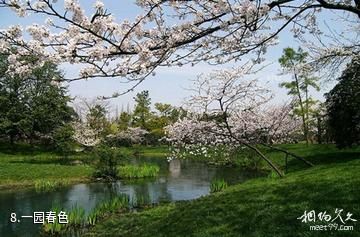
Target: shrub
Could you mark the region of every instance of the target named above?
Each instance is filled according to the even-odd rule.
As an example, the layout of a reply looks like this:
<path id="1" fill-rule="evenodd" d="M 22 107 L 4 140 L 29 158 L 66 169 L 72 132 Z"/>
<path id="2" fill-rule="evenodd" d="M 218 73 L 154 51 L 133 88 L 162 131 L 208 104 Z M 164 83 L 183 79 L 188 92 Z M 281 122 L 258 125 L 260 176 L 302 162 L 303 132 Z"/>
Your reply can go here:
<path id="1" fill-rule="evenodd" d="M 124 158 L 123 154 L 117 150 L 106 147 L 100 147 L 102 148 L 97 148 L 93 153 L 95 161 L 94 162 L 94 170 L 93 177 L 98 178 L 99 178 L 110 181 L 114 180 L 118 178 L 118 169 L 117 167 L 120 161 L 120 160 Z"/>

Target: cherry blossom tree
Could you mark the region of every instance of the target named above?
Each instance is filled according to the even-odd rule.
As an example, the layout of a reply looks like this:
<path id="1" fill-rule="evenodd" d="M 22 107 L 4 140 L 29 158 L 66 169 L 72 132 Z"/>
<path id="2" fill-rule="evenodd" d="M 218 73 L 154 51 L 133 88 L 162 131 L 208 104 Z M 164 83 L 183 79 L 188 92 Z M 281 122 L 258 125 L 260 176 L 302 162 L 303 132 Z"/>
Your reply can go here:
<path id="1" fill-rule="evenodd" d="M 101 141 L 101 139 L 97 136 L 99 132 L 89 126 L 89 124 L 82 122 L 78 121 L 78 122 L 73 123 L 74 133 L 74 137 L 73 135 L 74 140 L 83 146 L 86 147 L 91 148 L 89 147 L 94 147 L 100 143 Z"/>
<path id="2" fill-rule="evenodd" d="M 112 140 L 116 140 L 118 143 L 123 144 L 129 143 L 130 145 L 133 144 L 140 144 L 145 140 L 145 136 L 150 133 L 148 131 L 139 127 L 130 127 L 125 130 L 119 132 L 115 134 L 111 134 L 107 136 L 107 138 Z"/>
<path id="3" fill-rule="evenodd" d="M 261 144 L 289 154 L 303 161 L 309 165 L 313 165 L 304 159 L 286 151 L 271 146 L 272 143 L 288 142 L 292 134 L 301 129 L 301 122 L 290 114 L 292 107 L 290 103 L 282 106 L 276 106 L 268 104 L 272 96 L 269 90 L 259 84 L 256 79 L 251 78 L 251 74 L 255 72 L 253 64 L 246 64 L 242 67 L 230 70 L 222 70 L 216 71 L 207 75 L 201 75 L 195 82 L 194 90 L 195 94 L 188 99 L 189 110 L 193 111 L 190 116 L 175 123 L 166 128 L 168 140 L 175 147 L 174 151 L 175 155 L 185 151 L 189 151 L 195 155 L 199 153 L 207 155 L 207 147 L 218 148 L 219 152 L 230 154 L 229 150 L 238 147 L 246 147 L 252 150 L 265 161 L 282 177 L 282 172 L 274 163 L 261 152 L 257 145 Z"/>
<path id="4" fill-rule="evenodd" d="M 84 98 L 78 98 L 79 100 L 74 103 L 73 106 L 75 110 L 78 117 L 77 121 L 73 122 L 74 134 L 74 140 L 85 147 L 94 147 L 100 144 L 107 132 L 109 126 L 106 117 L 107 110 L 108 104 L 103 101 L 95 100 L 87 100 Z"/>
<path id="5" fill-rule="evenodd" d="M 7 7 L 13 10 L 22 18 L 32 14 L 38 14 L 47 19 L 44 25 L 34 24 L 26 27 L 26 33 L 32 37 L 26 40 L 24 31 L 18 24 L 0 32 L 0 53 L 8 54 L 10 64 L 9 73 L 26 74 L 34 67 L 41 66 L 45 59 L 50 59 L 56 64 L 64 62 L 83 65 L 78 77 L 66 79 L 70 81 L 99 77 L 121 77 L 133 83 L 130 90 L 154 72 L 157 67 L 189 64 L 193 65 L 202 62 L 217 64 L 240 60 L 243 55 L 251 53 L 254 62 L 261 62 L 268 47 L 275 44 L 280 33 L 286 29 L 291 30 L 295 37 L 308 44 L 316 57 L 317 65 L 327 65 L 339 58 L 347 58 L 360 52 L 358 41 L 360 12 L 359 0 L 307 0 L 303 1 L 285 0 L 250 1 L 246 0 L 137 0 L 136 4 L 142 8 L 144 12 L 132 20 L 116 21 L 114 16 L 100 0 L 93 5 L 92 15 L 86 15 L 78 0 L 59 1 L 55 0 L 0 0 L 0 7 Z M 346 14 L 343 19 L 351 29 L 350 38 L 339 43 L 339 38 L 325 42 L 321 40 L 323 36 L 318 24 L 318 16 L 324 9 Z M 36 60 L 26 64 L 22 58 L 28 55 L 37 55 Z M 321 42 L 315 45 L 308 42 L 307 34 L 312 35 Z M 116 93 L 112 96 L 118 96 L 122 93 Z"/>

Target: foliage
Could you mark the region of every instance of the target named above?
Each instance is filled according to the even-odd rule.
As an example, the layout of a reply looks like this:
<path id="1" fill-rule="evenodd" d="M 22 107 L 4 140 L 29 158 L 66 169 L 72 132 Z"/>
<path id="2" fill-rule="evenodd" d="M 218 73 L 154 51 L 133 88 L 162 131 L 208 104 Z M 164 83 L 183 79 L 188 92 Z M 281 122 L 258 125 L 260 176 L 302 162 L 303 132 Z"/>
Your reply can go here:
<path id="1" fill-rule="evenodd" d="M 228 185 L 226 181 L 222 179 L 216 179 L 212 181 L 210 187 L 210 193 L 220 192 L 226 189 Z"/>
<path id="2" fill-rule="evenodd" d="M 108 200 L 98 203 L 97 205 L 91 213 L 92 213 L 92 217 L 101 218 L 103 218 L 106 214 L 113 213 L 119 211 L 119 209 L 128 209 L 130 206 L 130 201 L 128 196 L 123 194 L 112 198 Z"/>
<path id="3" fill-rule="evenodd" d="M 142 91 L 136 95 L 134 111 L 132 114 L 128 107 L 128 111 L 121 111 L 113 123 L 117 128 L 110 134 L 106 136 L 105 142 L 110 146 L 131 146 L 135 144 L 158 145 L 163 144 L 167 141 L 164 140 L 165 132 L 164 128 L 180 119 L 185 117 L 187 111 L 180 107 L 180 109 L 169 104 L 161 103 L 155 103 L 155 111 L 151 111 L 151 99 L 148 91 Z"/>
<path id="4" fill-rule="evenodd" d="M 64 233 L 67 227 L 67 225 L 61 224 L 56 221 L 53 223 L 44 223 L 42 226 L 42 233 L 45 233 L 50 234 L 54 236 L 61 234 L 59 233 Z M 63 210 L 57 205 L 53 207 L 52 206 L 51 211 L 58 213 Z"/>
<path id="5" fill-rule="evenodd" d="M 294 114 L 302 118 L 303 133 L 306 142 L 308 145 L 310 137 L 311 125 L 315 112 L 313 108 L 316 103 L 316 101 L 311 98 L 309 89 L 312 87 L 317 90 L 321 90 L 320 89 L 317 82 L 319 78 L 311 76 L 311 70 L 307 64 L 306 66 L 306 58 L 308 57 L 308 53 L 303 51 L 300 47 L 297 52 L 291 48 L 285 48 L 279 62 L 283 69 L 285 74 L 292 74 L 293 80 L 289 82 L 282 82 L 279 86 L 284 87 L 288 90 L 288 94 L 294 97 L 293 107 Z"/>
<path id="6" fill-rule="evenodd" d="M 50 180 L 43 179 L 39 180 L 36 180 L 34 185 L 35 187 L 36 192 L 48 192 L 56 190 L 69 184 L 66 180 Z"/>
<path id="7" fill-rule="evenodd" d="M 89 127 L 93 130 L 97 132 L 96 137 L 97 138 L 102 138 L 109 134 L 110 130 L 110 125 L 106 117 L 107 111 L 104 105 L 96 104 L 95 105 L 90 107 L 87 115 L 86 116 L 86 121 Z"/>
<path id="8" fill-rule="evenodd" d="M 84 209 L 76 205 L 72 207 L 68 214 L 68 224 L 64 225 L 57 222 L 53 223 L 47 223 L 43 224 L 42 228 L 42 232 L 44 235 L 49 234 L 57 236 L 58 235 L 65 235 L 65 236 L 69 235 L 73 236 L 73 232 L 78 233 L 82 236 L 86 229 L 90 226 L 94 226 L 98 221 L 103 219 L 107 215 L 118 212 L 122 209 L 128 210 L 130 206 L 129 197 L 126 195 L 120 195 L 98 203 L 97 203 L 96 207 L 92 209 L 87 216 Z M 57 213 L 61 210 L 56 206 L 51 209 Z"/>
<path id="9" fill-rule="evenodd" d="M 94 165 L 93 163 L 94 169 L 93 177 L 96 178 L 100 178 L 105 180 L 112 181 L 118 178 L 118 167 L 117 167 L 120 162 L 124 157 L 122 153 L 115 149 L 112 149 L 104 146 L 96 149 L 93 153 Z"/>
<path id="10" fill-rule="evenodd" d="M 360 57 L 355 57 L 342 74 L 342 76 L 338 79 L 338 83 L 326 96 L 326 102 L 328 113 L 328 122 L 334 139 L 338 147 L 342 148 L 351 146 L 360 143 Z"/>
<path id="11" fill-rule="evenodd" d="M 128 128 L 131 124 L 132 116 L 133 115 L 128 112 L 123 111 L 119 114 L 121 115 L 117 118 L 117 122 L 118 128 L 120 131 L 124 131 L 124 130 L 128 129 Z"/>
<path id="12" fill-rule="evenodd" d="M 79 228 L 85 225 L 85 210 L 82 208 L 75 205 L 70 211 L 68 214 L 68 229 L 71 225 L 71 228 Z"/>
<path id="13" fill-rule="evenodd" d="M 35 139 L 46 139 L 51 140 L 52 133 L 58 128 L 64 126 L 72 120 L 74 115 L 74 111 L 67 103 L 71 100 L 66 94 L 66 88 L 61 86 L 62 74 L 53 63 L 46 62 L 42 67 L 33 69 L 29 75 L 25 76 L 19 76 L 17 75 L 11 76 L 5 72 L 9 66 L 4 56 L 1 56 L 0 61 L 1 66 L 0 73 L 0 133 L 9 137 L 12 144 L 15 139 L 27 139 L 31 141 Z"/>
<path id="14" fill-rule="evenodd" d="M 142 165 L 129 165 L 121 166 L 119 169 L 119 176 L 122 178 L 137 178 L 154 177 L 158 175 L 160 168 L 156 165 L 144 164 Z"/>
<path id="15" fill-rule="evenodd" d="M 73 140 L 74 135 L 74 131 L 73 127 L 69 124 L 65 124 L 64 126 L 59 127 L 54 130 L 53 135 L 55 150 L 64 156 L 68 156 L 71 151 L 73 150 L 74 142 L 74 138 Z"/>
<path id="16" fill-rule="evenodd" d="M 148 122 L 151 116 L 150 108 L 151 102 L 151 100 L 149 96 L 149 92 L 146 90 L 139 93 L 138 92 L 135 98 L 134 97 L 136 103 L 133 114 L 133 121 L 132 119 L 133 126 L 142 128 L 143 129 L 148 129 Z"/>

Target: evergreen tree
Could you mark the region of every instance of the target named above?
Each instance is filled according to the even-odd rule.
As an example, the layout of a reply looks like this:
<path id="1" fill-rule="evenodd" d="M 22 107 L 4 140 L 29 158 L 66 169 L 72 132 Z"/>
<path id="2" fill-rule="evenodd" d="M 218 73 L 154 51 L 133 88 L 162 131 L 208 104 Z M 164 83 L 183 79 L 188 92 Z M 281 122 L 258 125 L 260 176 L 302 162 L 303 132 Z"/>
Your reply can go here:
<path id="1" fill-rule="evenodd" d="M 330 92 L 326 94 L 326 102 L 328 113 L 328 121 L 332 136 L 339 148 L 350 147 L 353 145 L 360 143 L 360 56 L 353 58 L 351 63 L 347 65 L 347 67 L 342 74 L 340 78 L 338 78 L 338 83 Z"/>

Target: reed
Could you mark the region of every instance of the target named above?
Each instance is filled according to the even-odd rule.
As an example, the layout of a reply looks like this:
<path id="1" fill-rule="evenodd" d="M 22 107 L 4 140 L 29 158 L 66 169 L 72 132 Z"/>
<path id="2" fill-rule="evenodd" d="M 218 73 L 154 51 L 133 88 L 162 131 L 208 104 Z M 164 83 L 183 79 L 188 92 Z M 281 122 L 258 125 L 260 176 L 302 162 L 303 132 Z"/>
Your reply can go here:
<path id="1" fill-rule="evenodd" d="M 35 187 L 36 192 L 47 192 L 54 191 L 69 184 L 68 181 L 60 180 L 46 180 L 42 179 L 40 180 L 36 180 L 34 185 Z"/>
<path id="2" fill-rule="evenodd" d="M 152 177 L 156 177 L 158 174 L 160 170 L 160 169 L 157 165 L 153 165 L 146 164 L 139 166 L 133 165 L 129 165 L 121 166 L 119 169 L 119 176 L 122 178 L 134 179 L 139 178 Z"/>
<path id="3" fill-rule="evenodd" d="M 68 215 L 69 223 L 68 225 L 72 227 L 72 228 L 81 227 L 85 225 L 86 221 L 85 211 L 83 208 L 76 206 L 74 206 L 70 211 Z"/>
<path id="4" fill-rule="evenodd" d="M 220 192 L 227 188 L 228 186 L 227 182 L 225 180 L 221 179 L 216 179 L 212 181 L 210 187 L 210 193 Z"/>
<path id="5" fill-rule="evenodd" d="M 45 233 L 46 235 L 55 236 L 62 234 L 60 233 L 65 233 L 67 228 L 67 225 L 58 223 L 58 221 L 54 221 L 54 223 L 49 223 L 45 222 L 42 226 L 42 233 Z M 61 210 L 61 208 L 57 206 L 56 206 L 52 208 L 51 207 L 51 212 L 52 211 L 55 213 L 59 213 Z"/>

